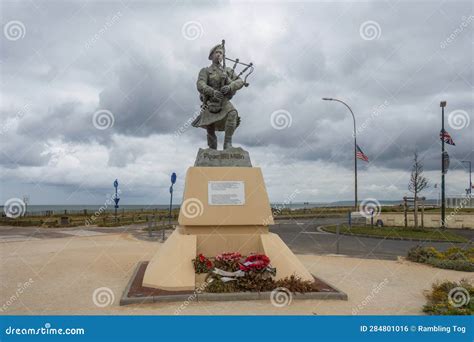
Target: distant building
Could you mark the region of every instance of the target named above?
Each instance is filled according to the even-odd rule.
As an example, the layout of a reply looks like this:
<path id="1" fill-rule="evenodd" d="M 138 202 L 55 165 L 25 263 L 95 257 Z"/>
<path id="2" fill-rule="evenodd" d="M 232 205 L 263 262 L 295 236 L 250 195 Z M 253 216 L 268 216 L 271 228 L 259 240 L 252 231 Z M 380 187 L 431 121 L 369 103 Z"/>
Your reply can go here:
<path id="1" fill-rule="evenodd" d="M 465 195 L 451 195 L 446 197 L 446 206 L 449 208 L 457 208 L 455 207 L 462 208 L 474 208 L 474 196 L 471 195 L 471 197 L 468 196 L 464 194 Z"/>

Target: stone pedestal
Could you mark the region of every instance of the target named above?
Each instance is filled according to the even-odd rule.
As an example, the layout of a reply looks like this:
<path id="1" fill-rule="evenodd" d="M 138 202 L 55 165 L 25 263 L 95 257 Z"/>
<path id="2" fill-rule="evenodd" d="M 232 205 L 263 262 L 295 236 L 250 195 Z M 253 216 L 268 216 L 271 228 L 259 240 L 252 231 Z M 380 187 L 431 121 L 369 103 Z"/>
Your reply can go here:
<path id="1" fill-rule="evenodd" d="M 175 291 L 182 290 L 194 290 L 196 283 L 192 261 L 200 252 L 206 256 L 214 256 L 223 252 L 239 252 L 243 255 L 254 253 L 263 253 L 270 257 L 272 266 L 277 269 L 276 280 L 295 274 L 305 280 L 313 281 L 313 277 L 305 268 L 278 235 L 269 232 L 268 226 L 274 223 L 261 169 L 256 167 L 190 167 L 186 174 L 184 194 L 178 220 L 179 225 L 157 254 L 151 260 L 144 275 L 143 286 Z"/>
<path id="2" fill-rule="evenodd" d="M 194 167 L 200 166 L 203 167 L 252 167 L 250 159 L 248 152 L 239 147 L 234 147 L 221 151 L 208 148 L 209 149 L 204 149 L 200 148 L 197 155 Z"/>

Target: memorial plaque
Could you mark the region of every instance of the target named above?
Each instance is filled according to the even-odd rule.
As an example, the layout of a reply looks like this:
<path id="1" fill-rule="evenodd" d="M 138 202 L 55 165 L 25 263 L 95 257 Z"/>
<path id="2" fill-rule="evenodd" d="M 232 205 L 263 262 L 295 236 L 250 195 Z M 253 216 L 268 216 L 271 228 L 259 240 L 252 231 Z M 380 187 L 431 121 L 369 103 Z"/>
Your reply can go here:
<path id="1" fill-rule="evenodd" d="M 234 148 L 229 148 L 223 151 L 220 151 L 212 149 L 199 149 L 194 166 L 209 167 L 253 167 L 250 160 L 249 153 L 241 148 L 236 148 L 232 147 Z"/>
<path id="2" fill-rule="evenodd" d="M 245 205 L 245 187 L 243 181 L 208 181 L 208 205 Z"/>

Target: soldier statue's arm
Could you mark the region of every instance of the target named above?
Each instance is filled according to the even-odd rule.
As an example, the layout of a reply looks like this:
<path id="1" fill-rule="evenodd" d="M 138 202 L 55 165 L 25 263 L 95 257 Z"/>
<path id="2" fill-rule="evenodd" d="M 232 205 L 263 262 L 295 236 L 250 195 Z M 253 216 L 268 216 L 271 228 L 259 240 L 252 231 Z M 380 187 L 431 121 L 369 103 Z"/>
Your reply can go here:
<path id="1" fill-rule="evenodd" d="M 221 88 L 221 92 L 227 96 L 227 98 L 231 99 L 239 89 L 241 89 L 244 85 L 245 84 L 240 77 L 237 77 L 234 72 L 235 71 L 230 68 L 226 68 L 227 77 L 226 80 L 225 85 Z"/>
<path id="2" fill-rule="evenodd" d="M 206 97 L 210 98 L 214 96 L 214 89 L 207 84 L 208 80 L 208 75 L 207 68 L 202 68 L 199 73 L 198 79 L 197 82 L 197 89 L 200 93 Z"/>
<path id="3" fill-rule="evenodd" d="M 236 76 L 234 72 L 231 68 L 227 68 L 228 80 L 228 84 L 227 84 L 230 88 L 230 93 L 233 95 L 244 86 L 244 82 L 241 78 Z"/>

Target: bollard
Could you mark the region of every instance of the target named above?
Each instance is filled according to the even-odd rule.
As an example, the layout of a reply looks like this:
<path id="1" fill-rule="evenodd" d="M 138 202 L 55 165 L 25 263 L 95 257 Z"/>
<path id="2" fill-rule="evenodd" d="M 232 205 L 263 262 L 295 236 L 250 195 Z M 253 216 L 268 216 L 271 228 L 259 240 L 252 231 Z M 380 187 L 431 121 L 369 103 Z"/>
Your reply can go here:
<path id="1" fill-rule="evenodd" d="M 371 212 L 371 228 L 375 227 L 374 226 L 374 209 L 372 209 Z"/>
<path id="2" fill-rule="evenodd" d="M 165 222 L 163 219 L 162 224 L 162 237 L 161 241 L 164 242 L 165 240 Z"/>

